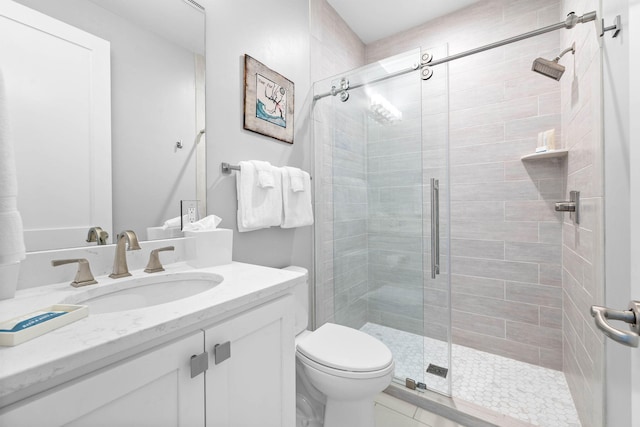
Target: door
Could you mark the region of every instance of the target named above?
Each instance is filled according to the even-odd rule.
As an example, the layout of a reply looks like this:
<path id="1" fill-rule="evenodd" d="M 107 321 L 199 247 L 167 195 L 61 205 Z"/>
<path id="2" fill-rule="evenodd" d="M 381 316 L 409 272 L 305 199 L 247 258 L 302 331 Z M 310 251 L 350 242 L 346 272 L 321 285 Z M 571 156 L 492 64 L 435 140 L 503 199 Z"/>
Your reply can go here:
<path id="1" fill-rule="evenodd" d="M 637 143 L 640 139 L 640 83 L 637 77 L 640 72 L 640 59 L 632 54 L 640 49 L 640 0 L 608 0 L 602 2 L 605 25 L 610 25 L 617 14 L 622 16 L 622 35 L 613 40 L 607 33 L 603 39 L 603 50 L 605 152 L 606 236 L 607 245 L 606 268 L 607 273 L 606 288 L 606 304 L 615 309 L 625 309 L 629 300 L 640 300 L 640 230 L 636 219 L 640 214 L 640 148 Z M 606 368 L 606 426 L 640 426 L 640 349 L 625 347 L 607 339 Z M 623 323 L 617 322 L 616 327 L 626 329 Z"/>
<path id="2" fill-rule="evenodd" d="M 640 58 L 636 55 L 630 55 L 630 76 L 636 76 L 630 79 L 630 118 L 635 118 L 631 122 L 630 136 L 631 148 L 630 163 L 636 167 L 631 167 L 631 218 L 640 218 L 640 169 L 636 166 L 640 165 L 640 148 L 637 144 L 640 140 L 640 92 L 640 81 L 637 77 L 640 73 Z M 640 258 L 640 228 L 635 221 L 631 229 L 631 258 L 632 262 L 631 279 L 631 298 L 640 299 Z M 632 403 L 632 426 L 640 426 L 640 349 L 632 349 L 631 365 Z M 630 47 L 629 52 L 638 52 L 640 48 L 640 0 L 631 0 L 629 7 L 629 35 Z"/>
<path id="3" fill-rule="evenodd" d="M 449 395 L 450 345 L 450 320 L 448 254 L 447 71 L 442 66 L 427 85 L 423 85 L 416 67 L 421 61 L 421 49 L 414 49 L 378 61 L 329 79 L 316 83 L 314 113 L 317 145 L 324 150 L 323 166 L 330 170 L 330 191 L 322 192 L 321 213 L 329 212 L 326 221 L 317 221 L 316 233 L 324 239 L 322 249 L 318 251 L 318 265 L 327 266 L 318 285 L 333 292 L 333 297 L 318 302 L 318 326 L 327 320 L 363 331 L 379 339 L 390 348 L 396 362 L 395 381 L 404 386 L 426 388 Z M 428 51 L 437 57 L 446 57 L 445 47 Z M 333 313 L 322 313 L 328 305 Z"/>
<path id="4" fill-rule="evenodd" d="M 0 40 L 12 42 L 0 44 L 1 67 L 6 91 L 6 106 L 8 113 L 8 126 L 14 142 L 16 157 L 16 171 L 19 189 L 17 202 L 24 226 L 24 234 L 27 251 L 34 251 L 83 246 L 89 227 L 100 226 L 112 234 L 110 48 L 109 42 L 14 2 L 2 0 L 0 4 Z"/>

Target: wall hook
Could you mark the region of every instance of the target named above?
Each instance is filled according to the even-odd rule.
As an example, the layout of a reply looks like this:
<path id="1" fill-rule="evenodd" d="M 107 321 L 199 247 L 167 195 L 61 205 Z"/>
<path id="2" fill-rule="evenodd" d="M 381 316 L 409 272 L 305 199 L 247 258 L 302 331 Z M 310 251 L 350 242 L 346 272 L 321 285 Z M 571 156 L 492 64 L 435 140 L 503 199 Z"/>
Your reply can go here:
<path id="1" fill-rule="evenodd" d="M 175 145 L 177 149 L 181 149 L 183 148 L 183 144 L 181 140 L 178 140 Z"/>
<path id="2" fill-rule="evenodd" d="M 613 25 L 605 28 L 604 19 L 601 20 L 601 27 L 600 37 L 603 37 L 605 32 L 609 31 L 613 31 L 612 38 L 616 38 L 621 30 L 621 16 L 617 15 L 614 20 Z"/>

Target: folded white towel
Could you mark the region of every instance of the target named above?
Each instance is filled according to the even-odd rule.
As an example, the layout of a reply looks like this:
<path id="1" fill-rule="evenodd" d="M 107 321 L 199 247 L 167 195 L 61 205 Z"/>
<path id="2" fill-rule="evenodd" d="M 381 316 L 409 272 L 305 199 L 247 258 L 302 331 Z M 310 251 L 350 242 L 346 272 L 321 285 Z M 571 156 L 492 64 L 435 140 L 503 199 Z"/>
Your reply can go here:
<path id="1" fill-rule="evenodd" d="M 306 172 L 296 168 L 284 167 L 282 170 L 282 180 L 283 214 L 282 228 L 291 228 L 312 225 L 314 221 L 311 197 L 311 190 L 310 175 Z M 303 191 L 294 191 L 292 183 L 291 174 L 292 169 L 296 169 L 293 174 L 300 172 L 303 187 Z"/>
<path id="2" fill-rule="evenodd" d="M 198 221 L 191 223 L 185 223 L 183 227 L 183 231 L 206 231 L 215 230 L 220 223 L 222 219 L 214 215 L 209 215 Z"/>
<path id="3" fill-rule="evenodd" d="M 273 188 L 275 185 L 274 167 L 268 162 L 262 161 L 252 160 L 251 162 L 257 172 L 258 178 L 258 186 L 262 188 Z"/>
<path id="4" fill-rule="evenodd" d="M 7 108 L 7 99 L 3 76 L 0 71 L 0 264 L 10 264 L 23 260 L 25 256 L 25 250 L 22 220 L 17 208 L 17 196 L 18 192 L 13 143 L 10 137 Z"/>
<path id="5" fill-rule="evenodd" d="M 236 174 L 237 198 L 238 202 L 237 221 L 239 231 L 243 232 L 280 225 L 282 221 L 282 178 L 281 173 L 278 168 L 273 168 L 274 187 L 268 188 L 263 188 L 258 185 L 258 174 L 252 162 L 250 161 L 239 161 L 240 172 Z"/>
<path id="6" fill-rule="evenodd" d="M 284 167 L 287 171 L 289 175 L 291 191 L 295 192 L 299 192 L 304 191 L 304 172 L 298 168 L 290 167 Z"/>

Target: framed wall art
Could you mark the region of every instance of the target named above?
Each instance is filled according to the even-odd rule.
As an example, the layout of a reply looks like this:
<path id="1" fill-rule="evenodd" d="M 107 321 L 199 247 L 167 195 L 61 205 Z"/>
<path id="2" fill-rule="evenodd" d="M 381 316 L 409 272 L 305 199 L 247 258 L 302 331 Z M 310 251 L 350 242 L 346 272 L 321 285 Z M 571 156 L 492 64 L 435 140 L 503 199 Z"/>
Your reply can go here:
<path id="1" fill-rule="evenodd" d="M 244 129 L 258 133 L 292 144 L 294 135 L 294 83 L 250 56 L 245 54 L 244 95 Z"/>

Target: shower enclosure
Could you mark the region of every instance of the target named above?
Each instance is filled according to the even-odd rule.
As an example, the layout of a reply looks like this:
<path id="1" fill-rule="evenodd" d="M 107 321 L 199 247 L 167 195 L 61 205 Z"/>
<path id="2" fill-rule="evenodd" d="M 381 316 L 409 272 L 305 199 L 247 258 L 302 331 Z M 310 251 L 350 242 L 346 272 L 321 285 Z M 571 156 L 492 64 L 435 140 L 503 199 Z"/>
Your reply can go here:
<path id="1" fill-rule="evenodd" d="M 563 245 L 563 238 L 572 240 L 570 219 L 553 210 L 554 203 L 564 199 L 570 185 L 577 184 L 565 159 L 520 160 L 536 150 L 538 133 L 554 128 L 559 141 L 562 128 L 560 109 L 560 89 L 558 82 L 531 72 L 531 63 L 538 53 L 544 56 L 561 52 L 559 38 L 546 37 L 542 42 L 522 42 L 501 51 L 475 51 L 471 57 L 447 63 L 448 45 L 412 50 L 315 83 L 312 113 L 316 168 L 314 177 L 316 214 L 315 325 L 330 321 L 359 329 L 383 341 L 392 351 L 396 364 L 396 390 L 415 389 L 455 397 L 457 406 L 468 403 L 470 408 L 503 417 L 507 425 L 572 426 L 581 425 L 565 377 L 576 372 L 562 372 L 568 357 L 577 357 L 563 325 L 580 325 L 572 301 L 575 285 L 572 278 L 578 261 Z M 427 51 L 439 65 L 426 72 L 420 65 Z M 568 297 L 563 295 L 563 280 L 569 282 Z M 592 414 L 602 414 L 602 408 L 594 408 Z"/>

